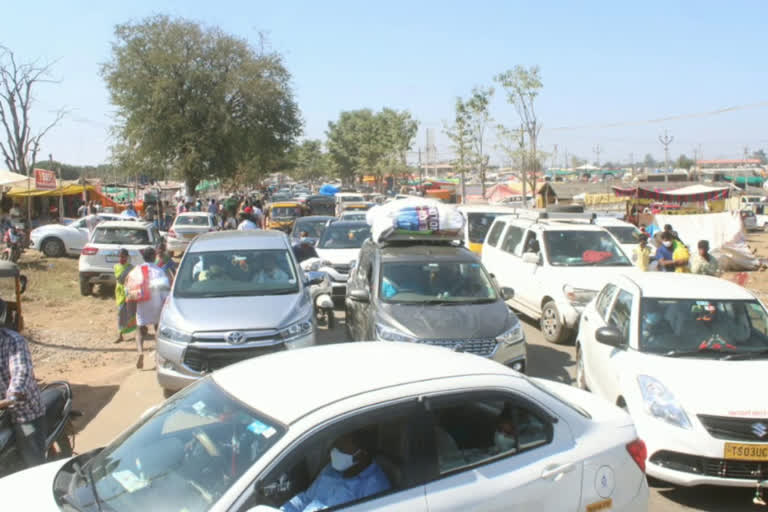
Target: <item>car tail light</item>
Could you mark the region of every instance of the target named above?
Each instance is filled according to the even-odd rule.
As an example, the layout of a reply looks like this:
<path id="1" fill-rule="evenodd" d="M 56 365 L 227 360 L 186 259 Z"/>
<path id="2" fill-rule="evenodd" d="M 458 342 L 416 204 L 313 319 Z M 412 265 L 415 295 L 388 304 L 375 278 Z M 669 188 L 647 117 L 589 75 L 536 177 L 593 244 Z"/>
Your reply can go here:
<path id="1" fill-rule="evenodd" d="M 647 449 L 645 443 L 641 439 L 637 439 L 626 445 L 627 451 L 643 473 L 645 473 L 647 453 Z"/>
<path id="2" fill-rule="evenodd" d="M 98 248 L 91 246 L 86 246 L 82 249 L 81 254 L 86 256 L 90 256 L 94 255 L 98 253 Z"/>
<path id="3" fill-rule="evenodd" d="M 170 228 L 168 232 L 169 236 L 176 237 L 177 235 L 174 229 L 172 228 Z"/>

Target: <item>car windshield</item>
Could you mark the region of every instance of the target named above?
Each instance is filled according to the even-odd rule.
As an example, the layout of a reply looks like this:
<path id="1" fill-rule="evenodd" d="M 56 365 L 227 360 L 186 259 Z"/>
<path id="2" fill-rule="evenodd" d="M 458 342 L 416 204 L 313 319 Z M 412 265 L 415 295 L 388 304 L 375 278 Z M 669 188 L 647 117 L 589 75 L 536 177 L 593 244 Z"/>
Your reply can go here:
<path id="1" fill-rule="evenodd" d="M 145 229 L 128 228 L 116 227 L 97 227 L 94 233 L 92 243 L 97 244 L 130 245 L 145 245 L 149 244 L 149 232 Z"/>
<path id="2" fill-rule="evenodd" d="M 480 263 L 472 262 L 391 262 L 382 264 L 382 274 L 380 285 L 380 295 L 385 302 L 401 303 L 447 302 L 456 303 L 491 302 L 497 300 L 497 294 L 488 276 Z"/>
<path id="3" fill-rule="evenodd" d="M 712 353 L 712 349 L 727 353 L 744 353 L 768 351 L 768 314 L 757 300 L 710 300 L 643 298 L 641 302 L 641 320 L 639 346 L 641 351 L 664 354 L 677 352 Z"/>
<path id="4" fill-rule="evenodd" d="M 554 266 L 631 266 L 631 262 L 627 258 L 611 236 L 605 231 L 588 231 L 564 230 L 562 231 L 545 231 L 543 234 L 550 264 Z"/>
<path id="5" fill-rule="evenodd" d="M 468 238 L 471 243 L 483 243 L 488 230 L 495 219 L 500 213 L 485 212 L 467 213 L 468 227 Z"/>
<path id="6" fill-rule="evenodd" d="M 291 218 L 299 216 L 300 208 L 296 206 L 286 206 L 284 207 L 273 207 L 270 213 L 271 217 L 276 218 Z"/>
<path id="7" fill-rule="evenodd" d="M 296 293 L 298 289 L 298 281 L 289 251 L 281 250 L 241 250 L 189 253 L 183 258 L 174 287 L 174 296 L 184 298 L 195 298 L 251 296 Z"/>
<path id="8" fill-rule="evenodd" d="M 177 217 L 175 221 L 175 225 L 180 226 L 209 226 L 210 224 L 208 216 L 186 216 L 182 215 Z"/>
<path id="9" fill-rule="evenodd" d="M 605 229 L 611 233 L 621 244 L 638 244 L 640 232 L 635 226 L 606 226 Z"/>
<path id="10" fill-rule="evenodd" d="M 82 478 L 70 488 L 70 494 L 62 499 L 74 504 L 78 510 L 96 510 L 101 508 L 111 511 L 162 510 L 203 511 L 212 508 L 226 491 L 272 446 L 284 435 L 285 428 L 265 415 L 234 399 L 209 377 L 194 384 L 167 401 L 155 412 L 136 424 L 85 464 L 81 473 L 90 477 Z M 94 507 L 95 497 L 87 481 L 91 476 L 101 507 Z"/>
<path id="11" fill-rule="evenodd" d="M 342 215 L 341 219 L 347 221 L 361 222 L 366 221 L 366 214 L 362 213 L 346 213 Z"/>
<path id="12" fill-rule="evenodd" d="M 355 195 L 351 196 L 340 196 L 341 203 L 342 202 L 364 202 L 364 200 L 363 196 L 358 195 Z"/>
<path id="13" fill-rule="evenodd" d="M 317 248 L 326 249 L 353 249 L 360 248 L 365 240 L 370 237 L 370 226 L 361 224 L 349 225 L 332 225 L 325 230 L 319 243 Z"/>
<path id="14" fill-rule="evenodd" d="M 302 219 L 296 221 L 293 230 L 294 235 L 297 237 L 302 231 L 306 231 L 309 237 L 319 239 L 325 231 L 328 219 L 321 219 L 301 220 Z"/>

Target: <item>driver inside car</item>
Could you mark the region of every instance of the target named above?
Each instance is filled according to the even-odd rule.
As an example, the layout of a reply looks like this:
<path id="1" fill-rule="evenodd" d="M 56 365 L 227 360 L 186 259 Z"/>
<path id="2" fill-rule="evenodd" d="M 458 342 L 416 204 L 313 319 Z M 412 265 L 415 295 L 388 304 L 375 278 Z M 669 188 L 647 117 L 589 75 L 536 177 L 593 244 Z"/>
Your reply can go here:
<path id="1" fill-rule="evenodd" d="M 287 512 L 311 512 L 363 499 L 389 490 L 391 485 L 386 475 L 379 465 L 373 460 L 370 436 L 361 430 L 343 435 L 335 441 L 330 453 L 330 461 L 305 491 L 296 495 L 282 506 L 281 510 Z"/>

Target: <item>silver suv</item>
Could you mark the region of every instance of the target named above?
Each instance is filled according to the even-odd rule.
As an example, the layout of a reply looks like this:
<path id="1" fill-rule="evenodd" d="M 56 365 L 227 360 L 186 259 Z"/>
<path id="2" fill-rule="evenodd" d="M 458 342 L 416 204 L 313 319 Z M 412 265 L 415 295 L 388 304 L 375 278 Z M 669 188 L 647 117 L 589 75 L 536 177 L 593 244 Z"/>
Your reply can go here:
<path id="1" fill-rule="evenodd" d="M 248 358 L 279 351 L 315 345 L 315 321 L 308 288 L 310 284 L 297 264 L 286 235 L 280 232 L 256 230 L 206 233 L 194 239 L 183 256 L 171 293 L 161 315 L 157 343 L 157 379 L 167 393 L 178 390 L 209 372 Z"/>

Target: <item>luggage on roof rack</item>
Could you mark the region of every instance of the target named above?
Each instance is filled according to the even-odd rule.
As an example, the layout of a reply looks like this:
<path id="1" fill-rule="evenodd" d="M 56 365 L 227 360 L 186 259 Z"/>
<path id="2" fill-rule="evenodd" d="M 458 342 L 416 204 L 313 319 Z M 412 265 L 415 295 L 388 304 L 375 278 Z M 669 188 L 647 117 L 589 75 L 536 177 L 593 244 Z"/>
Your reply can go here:
<path id="1" fill-rule="evenodd" d="M 392 201 L 383 205 L 374 206 L 366 213 L 366 219 L 371 228 L 372 239 L 378 243 L 384 242 L 421 243 L 428 241 L 439 243 L 446 243 L 461 239 L 465 221 L 464 217 L 455 207 L 427 198 L 414 197 L 405 199 Z"/>

